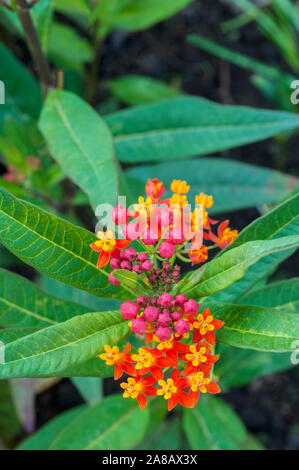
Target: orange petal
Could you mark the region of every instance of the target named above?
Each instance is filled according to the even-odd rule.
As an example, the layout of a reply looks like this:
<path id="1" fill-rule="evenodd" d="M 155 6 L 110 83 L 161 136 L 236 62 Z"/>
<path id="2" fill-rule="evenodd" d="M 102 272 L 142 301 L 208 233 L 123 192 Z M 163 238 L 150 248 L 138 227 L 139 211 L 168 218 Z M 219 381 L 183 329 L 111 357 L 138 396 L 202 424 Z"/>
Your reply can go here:
<path id="1" fill-rule="evenodd" d="M 139 407 L 143 410 L 144 410 L 147 404 L 147 397 L 146 399 L 145 395 L 140 395 L 137 397 L 137 401 L 139 405 Z"/>
<path id="2" fill-rule="evenodd" d="M 168 403 L 168 411 L 171 411 L 177 404 L 177 399 L 175 395 L 173 395 L 169 398 Z"/>
<path id="3" fill-rule="evenodd" d="M 178 403 L 185 407 L 192 408 L 195 406 L 193 397 L 190 396 L 190 395 L 183 391 L 180 391 L 176 394 Z"/>
<path id="4" fill-rule="evenodd" d="M 115 366 L 114 375 L 114 380 L 117 380 L 122 376 L 123 372 L 122 368 L 117 364 L 113 365 Z"/>
<path id="5" fill-rule="evenodd" d="M 116 240 L 116 245 L 118 249 L 124 249 L 130 244 L 130 240 L 122 239 L 118 240 Z"/>
<path id="6" fill-rule="evenodd" d="M 109 262 L 111 254 L 108 252 L 102 251 L 100 255 L 98 260 L 97 267 L 99 269 L 105 266 Z"/>
<path id="7" fill-rule="evenodd" d="M 213 394 L 220 393 L 221 391 L 218 385 L 214 382 L 210 382 L 210 383 L 206 385 L 206 388 L 208 392 Z"/>
<path id="8" fill-rule="evenodd" d="M 98 246 L 94 243 L 93 243 L 89 245 L 91 246 L 90 247 L 96 252 L 101 252 L 102 250 L 102 248 Z"/>

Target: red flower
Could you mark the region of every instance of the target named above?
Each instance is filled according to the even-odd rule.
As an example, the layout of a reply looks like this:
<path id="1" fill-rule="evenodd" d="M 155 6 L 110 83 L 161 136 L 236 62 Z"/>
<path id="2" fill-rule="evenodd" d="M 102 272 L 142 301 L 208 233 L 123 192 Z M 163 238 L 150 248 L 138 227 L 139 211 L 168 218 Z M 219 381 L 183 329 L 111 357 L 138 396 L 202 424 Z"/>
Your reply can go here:
<path id="1" fill-rule="evenodd" d="M 119 352 L 119 349 L 116 345 L 111 348 L 108 344 L 104 346 L 105 353 L 101 354 L 100 358 L 105 361 L 107 365 L 114 365 L 115 369 L 114 375 L 114 379 L 117 380 L 122 376 L 123 372 L 129 375 L 133 376 L 137 375 L 134 365 L 132 363 L 132 354 L 129 353 L 131 349 L 130 343 L 127 344 L 123 352 Z"/>
<path id="2" fill-rule="evenodd" d="M 208 308 L 204 310 L 203 314 L 199 314 L 195 317 L 194 315 L 187 318 L 193 325 L 194 332 L 193 335 L 193 342 L 197 343 L 204 339 L 213 346 L 215 343 L 215 335 L 214 331 L 219 329 L 224 326 L 224 322 L 220 320 L 214 319 L 212 315 L 210 310 Z"/>
<path id="3" fill-rule="evenodd" d="M 238 235 L 238 230 L 232 230 L 228 227 L 229 223 L 229 220 L 226 220 L 220 224 L 217 230 L 217 236 L 216 236 L 211 232 L 209 233 L 210 237 L 210 240 L 216 243 L 219 247 L 219 248 L 223 249 L 235 240 L 235 239 Z"/>
<path id="4" fill-rule="evenodd" d="M 125 398 L 129 398 L 136 399 L 139 405 L 142 410 L 147 406 L 147 400 L 146 396 L 156 396 L 157 390 L 156 388 L 152 386 L 156 381 L 153 376 L 141 377 L 143 376 L 138 376 L 135 378 L 129 377 L 126 382 L 121 383 L 121 387 L 124 391 L 123 396 Z"/>
<path id="5" fill-rule="evenodd" d="M 132 354 L 132 360 L 137 363 L 135 367 L 139 375 L 144 375 L 150 372 L 157 381 L 163 379 L 163 373 L 162 368 L 169 367 L 174 365 L 172 360 L 166 357 L 161 357 L 161 352 L 156 349 L 152 349 L 144 347 L 139 349 L 137 354 Z"/>
<path id="6" fill-rule="evenodd" d="M 116 257 L 119 255 L 120 250 L 125 248 L 129 245 L 130 241 L 124 239 L 120 240 L 116 240 L 114 234 L 110 229 L 105 232 L 98 232 L 98 236 L 100 239 L 89 245 L 93 250 L 100 253 L 97 265 L 97 268 L 101 268 L 108 264 L 110 260 L 111 256 Z"/>
<path id="7" fill-rule="evenodd" d="M 186 407 L 194 407 L 193 403 L 192 398 L 183 390 L 189 388 L 190 384 L 189 379 L 181 377 L 177 369 L 174 369 L 171 378 L 167 379 L 167 381 L 163 380 L 159 380 L 158 383 L 161 388 L 156 392 L 158 396 L 164 396 L 164 399 L 168 400 L 168 411 L 171 411 L 178 403 Z"/>
<path id="8" fill-rule="evenodd" d="M 203 371 L 199 371 L 187 377 L 187 379 L 189 382 L 190 391 L 189 392 L 190 403 L 195 406 L 199 399 L 200 393 L 210 393 L 215 394 L 221 392 L 219 386 L 208 377 L 207 377 Z"/>
<path id="9" fill-rule="evenodd" d="M 182 358 L 187 364 L 183 372 L 183 376 L 187 376 L 195 372 L 199 371 L 203 371 L 207 372 L 211 370 L 211 365 L 217 361 L 219 357 L 209 354 L 210 349 L 209 345 L 205 344 L 198 343 L 196 346 L 194 345 L 189 346 L 189 352 Z"/>
<path id="10" fill-rule="evenodd" d="M 182 343 L 178 340 L 174 339 L 174 335 L 171 335 L 171 337 L 168 341 L 159 342 L 157 346 L 157 350 L 161 353 L 161 355 L 165 353 L 166 357 L 170 359 L 171 359 L 172 362 L 174 366 L 176 366 L 178 362 L 178 356 L 182 356 L 187 354 L 189 350 L 189 348 L 186 344 Z"/>

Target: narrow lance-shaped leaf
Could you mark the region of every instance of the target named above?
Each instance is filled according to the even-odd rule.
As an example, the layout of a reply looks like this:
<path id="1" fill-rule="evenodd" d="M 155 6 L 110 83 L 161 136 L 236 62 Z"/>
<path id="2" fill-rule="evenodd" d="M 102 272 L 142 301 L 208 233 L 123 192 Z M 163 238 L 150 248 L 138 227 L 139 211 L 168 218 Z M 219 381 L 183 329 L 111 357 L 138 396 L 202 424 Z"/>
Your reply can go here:
<path id="1" fill-rule="evenodd" d="M 80 187 L 87 193 L 94 209 L 100 204 L 115 204 L 117 192 L 117 177 L 114 159 L 114 151 L 112 137 L 106 124 L 94 110 L 90 107 L 79 97 L 69 92 L 55 90 L 49 94 L 40 118 L 39 127 L 48 143 L 53 157 L 60 165 L 65 173 Z"/>
<path id="2" fill-rule="evenodd" d="M 144 437 L 149 420 L 149 413 L 147 409 L 142 411 L 135 400 L 125 400 L 119 395 L 112 395 L 92 407 L 79 407 L 65 413 L 48 424 L 37 433 L 22 444 L 19 450 L 37 450 L 41 449 L 58 450 L 108 450 L 126 450 L 134 448 Z"/>
<path id="3" fill-rule="evenodd" d="M 255 290 L 243 296 L 239 301 L 242 305 L 252 305 L 270 307 L 274 307 L 279 310 L 291 313 L 299 313 L 299 278 L 295 278 L 272 283 L 270 284 Z"/>
<path id="4" fill-rule="evenodd" d="M 284 131 L 295 129 L 299 127 L 299 117 L 295 114 L 290 113 L 257 109 L 239 106 L 225 106 L 214 103 L 202 98 L 182 97 L 144 106 L 139 106 L 107 116 L 106 120 L 112 131 L 116 148 L 116 154 L 119 160 L 127 163 L 179 159 L 189 156 L 201 155 L 224 150 L 268 138 Z"/>
<path id="5" fill-rule="evenodd" d="M 299 234 L 299 194 L 293 194 L 295 195 L 285 201 L 263 216 L 259 218 L 246 227 L 239 235 L 236 240 L 217 256 L 218 259 L 223 256 L 229 251 L 247 242 L 255 240 L 269 240 Z M 251 266 L 244 277 L 238 282 L 213 296 L 213 300 L 220 301 L 229 302 L 236 299 L 241 299 L 242 295 L 248 291 L 262 279 L 274 271 L 279 264 L 290 255 L 294 253 L 295 249 L 272 253 Z"/>
<path id="6" fill-rule="evenodd" d="M 63 323 L 45 328 L 34 333 L 7 344 L 5 348 L 5 363 L 0 365 L 0 378 L 11 378 L 41 376 L 47 376 L 66 369 L 96 356 L 103 350 L 105 344 L 113 344 L 127 336 L 130 331 L 128 324 L 123 319 L 119 311 L 113 312 L 89 313 L 75 317 Z"/>
<path id="7" fill-rule="evenodd" d="M 100 297 L 117 297 L 122 298 L 125 290 L 121 287 L 117 288 L 113 287 L 108 282 L 108 272 L 107 268 L 99 270 L 96 268 L 97 254 L 91 250 L 89 245 L 95 241 L 95 235 L 47 212 L 25 201 L 18 199 L 0 188 L 0 242 L 4 245 L 24 262 L 32 266 L 48 276 L 70 285 L 87 291 Z"/>
<path id="8" fill-rule="evenodd" d="M 44 293 L 31 282 L 20 276 L 0 268 L 0 325 L 5 328 L 43 327 L 53 325 L 67 320 L 75 316 L 89 312 L 90 309 L 72 302 L 63 301 Z"/>
<path id="9" fill-rule="evenodd" d="M 205 270 L 200 282 L 190 289 L 184 289 L 184 285 L 181 285 L 180 292 L 184 293 L 193 298 L 198 298 L 208 296 L 224 289 L 240 279 L 245 275 L 248 268 L 269 254 L 298 247 L 299 241 L 299 236 L 290 236 L 268 241 L 258 240 L 254 242 L 249 242 L 245 244 L 228 251 L 221 256 L 214 259 L 205 265 Z M 198 276 L 196 270 L 192 276 Z M 190 275 L 189 282 L 193 279 Z"/>
<path id="10" fill-rule="evenodd" d="M 96 377 L 101 378 L 113 376 L 113 368 L 97 357 L 95 357 L 76 365 L 72 366 L 62 371 L 46 372 L 43 374 L 37 371 L 28 377 L 35 378 L 60 377 Z M 4 345 L 4 349 L 7 344 L 14 342 L 23 337 L 28 336 L 40 329 L 36 327 L 28 327 L 26 328 L 16 328 L 0 329 L 0 340 Z"/>
<path id="11" fill-rule="evenodd" d="M 293 342 L 299 340 L 299 317 L 297 314 L 282 312 L 273 308 L 215 303 L 207 301 L 201 306 L 201 309 L 208 306 L 211 310 L 216 318 L 222 320 L 225 324 L 223 328 L 217 333 L 217 340 L 236 347 L 252 349 L 260 351 L 284 352 L 293 350 Z"/>

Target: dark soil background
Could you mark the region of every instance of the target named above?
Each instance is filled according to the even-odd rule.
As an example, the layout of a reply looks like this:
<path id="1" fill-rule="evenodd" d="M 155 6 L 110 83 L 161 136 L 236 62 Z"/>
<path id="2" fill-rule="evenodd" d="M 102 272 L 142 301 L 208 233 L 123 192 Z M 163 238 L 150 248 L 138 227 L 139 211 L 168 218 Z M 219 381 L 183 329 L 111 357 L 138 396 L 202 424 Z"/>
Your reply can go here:
<path id="1" fill-rule="evenodd" d="M 229 6 L 219 1 L 197 0 L 180 13 L 168 20 L 144 32 L 133 34 L 117 31 L 113 32 L 104 43 L 99 68 L 99 85 L 95 104 L 98 108 L 109 98 L 100 81 L 130 74 L 147 75 L 171 83 L 180 83 L 183 91 L 190 94 L 197 95 L 222 103 L 244 105 L 260 108 L 271 108 L 271 105 L 250 82 L 250 76 L 248 72 L 226 63 L 188 44 L 185 37 L 191 33 L 197 33 L 268 64 L 288 70 L 276 48 L 259 32 L 255 24 L 249 24 L 236 34 L 234 43 L 222 35 L 219 24 L 233 16 Z M 299 449 L 299 377 L 298 368 L 287 372 L 261 378 L 248 386 L 232 390 L 222 396 L 243 419 L 248 429 L 269 449 Z M 298 136 L 293 136 L 285 144 L 273 139 L 224 152 L 223 156 L 250 163 L 277 169 L 293 175 L 298 174 L 299 153 L 298 148 L 299 141 Z M 58 414 L 83 402 L 73 385 L 67 379 L 37 397 L 37 428 Z M 228 214 L 232 225 L 240 230 L 260 215 L 257 210 L 251 209 Z M 280 270 L 284 277 L 298 276 L 298 260 L 293 257 L 282 264 Z M 105 380 L 105 394 L 116 391 L 113 381 Z"/>

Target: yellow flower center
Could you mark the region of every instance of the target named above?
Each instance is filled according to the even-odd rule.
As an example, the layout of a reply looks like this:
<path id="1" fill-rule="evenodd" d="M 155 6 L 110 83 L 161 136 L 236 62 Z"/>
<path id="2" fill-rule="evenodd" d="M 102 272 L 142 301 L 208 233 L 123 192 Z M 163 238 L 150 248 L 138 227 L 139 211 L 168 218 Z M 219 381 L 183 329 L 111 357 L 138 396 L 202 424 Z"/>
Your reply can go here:
<path id="1" fill-rule="evenodd" d="M 201 347 L 199 351 L 196 350 L 196 346 L 195 345 L 191 345 L 189 349 L 190 351 L 190 353 L 186 354 L 186 359 L 189 361 L 191 361 L 193 366 L 196 367 L 201 363 L 206 362 L 207 360 L 207 356 L 206 358 L 205 354 L 207 350 L 205 347 Z"/>
<path id="2" fill-rule="evenodd" d="M 206 393 L 207 391 L 206 387 L 204 386 L 210 383 L 210 379 L 206 378 L 204 378 L 204 375 L 202 371 L 190 376 L 191 389 L 193 392 L 197 392 L 198 390 L 203 393 Z"/>
<path id="3" fill-rule="evenodd" d="M 155 362 L 155 357 L 149 352 L 142 348 L 139 348 L 138 353 L 139 354 L 136 354 L 132 355 L 132 360 L 137 363 L 135 366 L 136 369 L 150 368 Z"/>
<path id="4" fill-rule="evenodd" d="M 197 315 L 197 319 L 198 321 L 194 323 L 194 328 L 199 329 L 201 335 L 205 335 L 208 331 L 213 331 L 214 329 L 214 325 L 210 323 L 213 321 L 213 316 L 211 315 L 207 316 L 207 317 L 205 320 L 202 314 Z"/>
<path id="5" fill-rule="evenodd" d="M 107 365 L 113 365 L 119 361 L 122 355 L 123 354 L 119 352 L 119 348 L 115 346 L 112 347 L 112 349 L 109 345 L 105 345 L 104 347 L 105 353 L 101 354 L 99 357 L 106 362 Z"/>
<path id="6" fill-rule="evenodd" d="M 128 381 L 129 382 L 124 382 L 120 385 L 123 390 L 124 390 L 123 397 L 126 398 L 132 397 L 131 398 L 135 399 L 141 394 L 143 389 L 143 385 L 139 382 L 136 383 L 136 380 L 130 377 L 129 376 Z"/>
<path id="7" fill-rule="evenodd" d="M 174 337 L 172 334 L 170 339 L 162 342 L 161 343 L 159 339 L 155 334 L 153 337 L 154 341 L 158 342 L 157 348 L 158 350 L 171 349 L 173 348 L 173 341 Z"/>
<path id="8" fill-rule="evenodd" d="M 98 232 L 97 235 L 100 240 L 96 241 L 95 243 L 98 247 L 102 248 L 102 250 L 106 252 L 110 252 L 113 251 L 116 245 L 116 240 L 115 240 L 113 232 L 111 230 L 107 230 L 107 232 L 106 233 L 102 232 Z"/>
<path id="9" fill-rule="evenodd" d="M 177 388 L 174 384 L 174 383 L 173 379 L 167 379 L 167 382 L 163 380 L 159 380 L 158 383 L 161 388 L 157 391 L 157 395 L 162 396 L 164 395 L 164 399 L 168 399 L 172 397 L 171 396 L 177 392 Z"/>
<path id="10" fill-rule="evenodd" d="M 184 206 L 188 205 L 188 201 L 187 196 L 176 193 L 169 199 L 169 204 L 170 208 L 172 206 L 180 208 L 184 208 Z"/>
<path id="11" fill-rule="evenodd" d="M 238 230 L 231 230 L 230 228 L 226 228 L 223 233 L 220 241 L 223 242 L 229 240 L 232 242 L 238 235 Z"/>
<path id="12" fill-rule="evenodd" d="M 208 208 L 208 209 L 212 207 L 214 202 L 212 196 L 209 196 L 203 193 L 200 193 L 199 195 L 195 197 L 195 203 L 199 205 L 202 205 L 204 209 Z"/>

